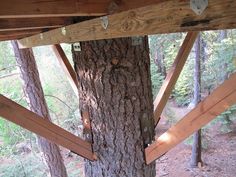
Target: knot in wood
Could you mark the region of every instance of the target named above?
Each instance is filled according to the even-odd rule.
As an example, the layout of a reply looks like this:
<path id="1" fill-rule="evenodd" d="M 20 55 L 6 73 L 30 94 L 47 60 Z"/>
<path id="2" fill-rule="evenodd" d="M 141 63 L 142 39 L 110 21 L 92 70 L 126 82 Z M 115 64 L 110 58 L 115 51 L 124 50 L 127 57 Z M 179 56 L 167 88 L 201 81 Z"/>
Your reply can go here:
<path id="1" fill-rule="evenodd" d="M 117 65 L 119 62 L 119 60 L 115 58 L 114 57 L 111 61 L 112 65 Z"/>

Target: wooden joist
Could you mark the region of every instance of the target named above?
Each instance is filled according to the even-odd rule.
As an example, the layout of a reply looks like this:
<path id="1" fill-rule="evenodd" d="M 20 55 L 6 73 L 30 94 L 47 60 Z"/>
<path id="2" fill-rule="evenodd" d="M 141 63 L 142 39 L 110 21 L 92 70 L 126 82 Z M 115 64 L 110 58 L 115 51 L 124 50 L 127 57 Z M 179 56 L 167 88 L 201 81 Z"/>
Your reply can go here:
<path id="1" fill-rule="evenodd" d="M 12 101 L 0 94 L 0 116 L 22 127 L 43 137 L 55 143 L 71 150 L 72 151 L 85 158 L 93 161 L 95 158 L 94 153 L 93 155 L 91 144 L 76 136 L 54 124 L 49 121 L 44 119 L 38 115 L 30 111 L 16 103 Z"/>
<path id="2" fill-rule="evenodd" d="M 154 104 L 154 116 L 155 126 L 159 122 L 162 112 L 175 85 L 178 78 L 190 53 L 194 43 L 199 33 L 200 32 L 189 32 L 185 38 L 185 39 L 182 45 L 174 62 L 172 66 L 169 70 L 167 75 L 160 89 L 158 94 L 155 99 Z"/>
<path id="3" fill-rule="evenodd" d="M 22 18 L 26 17 L 29 18 L 36 17 L 40 17 L 73 16 L 98 16 L 120 11 L 127 10 L 140 7 L 162 1 L 164 0 L 131 0 L 127 1 L 113 0 L 88 0 L 90 1 L 82 0 L 49 0 L 51 1 L 45 0 L 8 0 L 1 2 L 0 11 L 0 18 Z"/>
<path id="4" fill-rule="evenodd" d="M 106 19 L 97 18 L 61 28 L 49 31 L 45 33 L 19 40 L 19 44 L 21 48 L 26 48 L 43 45 L 56 44 L 65 42 L 70 43 L 81 41 L 85 41 L 103 39 L 143 35 L 162 33 L 168 33 L 190 31 L 212 30 L 219 29 L 236 28 L 236 1 L 228 0 L 223 1 L 221 0 L 209 0 L 209 4 L 201 16 L 196 15 L 190 7 L 190 0 L 166 0 L 168 1 L 161 2 L 151 5 L 107 16 L 108 21 L 107 26 L 101 24 L 106 24 Z"/>
<path id="5" fill-rule="evenodd" d="M 155 142 L 145 149 L 146 159 L 146 163 L 149 164 L 164 154 L 179 143 L 188 137 L 193 133 L 208 123 L 231 106 L 236 103 L 236 89 L 235 85 L 236 81 L 236 72 L 230 76 L 231 77 L 216 89 L 208 97 L 198 104 L 196 108 L 195 108 L 180 120 L 177 124 L 172 127 L 166 132 L 159 137 Z"/>
<path id="6" fill-rule="evenodd" d="M 78 97 L 78 82 L 76 74 L 68 59 L 65 54 L 62 48 L 59 44 L 55 44 L 57 45 L 53 45 L 52 48 L 62 68 L 66 75 L 73 90 Z"/>
<path id="7" fill-rule="evenodd" d="M 12 18 L 8 18 L 4 19 L 0 18 L 0 31 L 9 31 L 20 30 L 39 29 L 45 29 L 58 28 L 67 25 L 72 24 L 73 20 L 73 18 L 67 17 L 57 17 L 51 18 L 18 18 L 16 19 Z"/>
<path id="8" fill-rule="evenodd" d="M 0 31 L 0 41 L 8 40 L 12 40 L 19 39 L 30 36 L 36 34 L 43 32 L 43 29 L 33 29 L 29 30 L 23 30 L 7 31 Z"/>

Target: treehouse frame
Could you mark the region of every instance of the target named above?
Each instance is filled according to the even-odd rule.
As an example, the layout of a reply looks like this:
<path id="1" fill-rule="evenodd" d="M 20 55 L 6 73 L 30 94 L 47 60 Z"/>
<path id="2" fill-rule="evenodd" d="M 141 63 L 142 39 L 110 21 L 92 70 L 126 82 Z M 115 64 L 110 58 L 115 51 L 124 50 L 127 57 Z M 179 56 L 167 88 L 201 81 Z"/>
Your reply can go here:
<path id="1" fill-rule="evenodd" d="M 35 3 L 31 0 L 10 0 L 1 2 L 0 11 L 0 41 L 9 40 L 17 40 L 21 48 L 29 48 L 44 45 L 51 45 L 56 56 L 68 78 L 73 89 L 77 96 L 79 83 L 75 72 L 60 45 L 63 42 L 70 43 L 102 39 L 106 39 L 165 33 L 182 32 L 188 32 L 175 60 L 154 102 L 154 118 L 155 124 L 158 124 L 163 110 L 182 70 L 196 39 L 198 35 L 199 31 L 209 30 L 228 29 L 236 28 L 236 1 L 227 0 L 223 1 L 219 0 L 210 0 L 207 7 L 201 15 L 197 14 L 190 8 L 190 0 L 148 0 L 144 1 L 140 0 L 121 1 L 103 0 L 94 0 L 81 3 L 76 0 L 46 1 L 39 1 Z M 229 79 L 222 84 L 210 95 L 201 102 L 177 123 L 145 149 L 146 163 L 149 164 L 155 160 L 209 122 L 232 105 L 236 103 L 236 89 L 233 83 L 236 83 L 236 74 L 232 74 Z M 67 148 L 81 156 L 90 160 L 96 160 L 96 156 L 93 152 L 91 143 L 76 136 L 46 120 L 40 119 L 41 117 L 5 97 L 0 94 L 0 116 L 21 126 L 47 139 Z M 89 116 L 88 112 L 81 112 L 85 131 L 89 137 L 91 133 Z M 102 18 L 97 16 L 106 15 Z"/>

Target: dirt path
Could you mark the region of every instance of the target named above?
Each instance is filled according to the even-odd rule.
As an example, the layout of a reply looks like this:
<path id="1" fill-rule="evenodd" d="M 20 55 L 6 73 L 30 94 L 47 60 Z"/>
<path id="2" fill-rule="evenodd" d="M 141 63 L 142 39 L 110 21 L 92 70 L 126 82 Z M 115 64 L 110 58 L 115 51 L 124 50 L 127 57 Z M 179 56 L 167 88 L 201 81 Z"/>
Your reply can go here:
<path id="1" fill-rule="evenodd" d="M 191 146 L 183 143 L 180 144 L 156 161 L 157 171 L 157 177 L 218 177 L 236 177 L 236 132 L 226 133 L 228 134 L 222 134 L 219 129 L 219 127 L 215 126 L 210 129 L 205 136 L 205 145 L 207 148 L 203 150 L 202 154 L 202 158 L 204 165 L 200 168 L 190 169 L 189 165 L 191 153 Z M 157 128 L 157 133 L 160 134 L 166 131 L 170 126 L 166 124 L 167 120 L 162 120 Z M 181 108 L 171 108 L 176 115 L 178 120 L 189 111 Z"/>

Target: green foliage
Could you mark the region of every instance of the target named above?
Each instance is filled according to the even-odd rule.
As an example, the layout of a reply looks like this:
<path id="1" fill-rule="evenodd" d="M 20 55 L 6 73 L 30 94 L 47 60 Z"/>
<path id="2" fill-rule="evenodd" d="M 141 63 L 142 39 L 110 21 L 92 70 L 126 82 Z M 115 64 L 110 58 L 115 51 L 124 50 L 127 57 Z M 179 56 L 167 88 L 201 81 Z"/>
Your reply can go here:
<path id="1" fill-rule="evenodd" d="M 212 121 L 206 126 L 207 128 L 217 124 L 220 123 L 221 125 L 221 130 L 223 133 L 227 133 L 231 131 L 233 131 L 232 122 L 236 120 L 236 104 L 235 104 L 232 106 L 224 112 L 218 116 L 217 117 L 217 118 Z"/>
<path id="2" fill-rule="evenodd" d="M 158 71 L 157 63 L 155 63 L 157 57 L 157 53 L 160 52 L 164 57 L 165 64 L 164 62 L 163 64 L 166 69 L 169 69 L 173 62 L 178 51 L 178 46 L 180 46 L 183 39 L 183 37 L 182 33 L 177 33 L 173 34 L 153 35 L 149 36 L 150 55 L 151 61 L 151 70 L 152 88 L 154 99 L 157 94 L 165 78 L 165 74 Z"/>
<path id="3" fill-rule="evenodd" d="M 78 159 L 80 160 L 74 160 L 70 162 L 67 164 L 66 165 L 67 170 L 71 172 L 67 175 L 70 177 L 77 177 L 84 176 L 83 173 L 83 163 L 81 163 L 82 159 Z"/>
<path id="4" fill-rule="evenodd" d="M 3 177 L 42 177 L 47 175 L 47 173 L 45 170 L 46 168 L 44 164 L 41 159 L 42 158 L 39 158 L 33 154 L 29 154 L 31 155 L 21 156 L 16 156 L 12 158 L 8 159 L 8 162 L 9 163 L 0 165 L 0 176 Z"/>
<path id="5" fill-rule="evenodd" d="M 204 128 L 202 129 L 201 130 L 201 144 L 203 149 L 207 149 L 209 144 L 207 143 L 209 143 L 207 138 L 206 135 L 206 129 Z M 192 146 L 193 142 L 193 135 L 190 136 L 186 139 L 184 140 L 184 144 Z"/>
<path id="6" fill-rule="evenodd" d="M 53 122 L 66 129 L 74 133 L 76 128 L 81 124 L 78 106 L 78 100 L 70 85 L 66 76 L 50 47 L 41 47 L 33 49 L 36 60 L 45 96 Z M 23 90 L 23 87 L 18 68 L 16 62 L 10 42 L 0 42 L 0 93 L 27 108 L 26 96 Z M 22 158 L 16 154 L 18 154 L 18 144 L 22 142 L 30 142 L 31 144 L 32 152 L 38 152 L 38 147 L 36 141 L 36 135 L 12 123 L 0 118 L 0 156 L 7 158 Z M 37 169 L 41 172 L 45 171 L 45 166 L 36 166 L 37 162 L 33 159 L 29 158 L 24 163 L 16 160 L 6 166 L 2 165 L 0 176 L 46 176 L 42 173 L 38 173 Z M 63 45 L 67 55 L 71 58 L 70 45 Z M 1 78 L 1 76 L 5 76 L 13 73 L 18 73 L 17 75 Z M 23 164 L 25 172 L 23 174 L 21 162 Z M 32 165 L 33 160 L 35 164 Z M 31 152 L 30 155 L 34 156 Z"/>
<path id="7" fill-rule="evenodd" d="M 155 65 L 153 60 L 151 58 L 151 73 L 152 87 L 153 97 L 155 98 L 163 82 L 164 78 L 164 76 L 160 73 L 157 72 L 157 66 Z"/>

